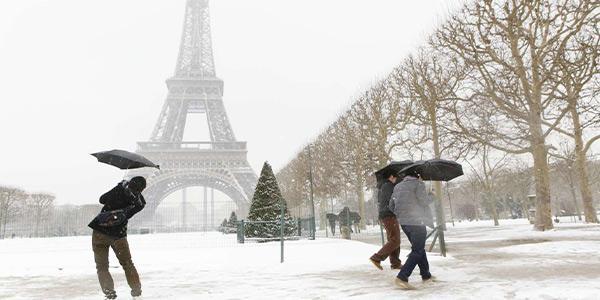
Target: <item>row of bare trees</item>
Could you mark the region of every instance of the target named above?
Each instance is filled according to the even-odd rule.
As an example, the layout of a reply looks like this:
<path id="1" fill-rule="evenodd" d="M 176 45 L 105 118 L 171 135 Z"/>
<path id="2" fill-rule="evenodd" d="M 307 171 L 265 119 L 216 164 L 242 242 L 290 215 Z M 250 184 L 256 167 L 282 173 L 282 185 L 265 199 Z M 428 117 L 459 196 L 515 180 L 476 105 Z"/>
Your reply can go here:
<path id="1" fill-rule="evenodd" d="M 55 205 L 55 196 L 47 193 L 28 193 L 20 188 L 0 186 L 0 239 L 11 237 L 36 237 L 55 236 L 78 235 L 87 233 L 87 224 L 95 215 L 99 210 L 99 205 L 85 205 L 81 206 L 69 205 Z"/>
<path id="2" fill-rule="evenodd" d="M 351 107 L 277 173 L 286 200 L 299 205 L 308 198 L 307 168 L 313 166 L 315 202 L 323 212 L 328 199 L 344 198 L 344 193 L 355 193 L 360 214 L 365 217 L 365 193 L 374 187 L 372 172 L 392 159 L 448 158 L 463 161 L 474 182 L 483 192 L 489 203 L 496 203 L 494 190 L 499 186 L 498 175 L 507 173 L 507 161 L 520 161 L 520 169 L 511 171 L 513 182 L 531 179 L 535 197 L 535 228 L 540 230 L 552 229 L 551 159 L 571 162 L 573 181 L 580 193 L 586 222 L 598 223 L 588 169 L 592 146 L 600 137 L 599 69 L 598 64 L 600 32 L 597 25 L 600 11 L 597 0 L 479 0 L 467 4 L 437 29 L 423 46 L 408 57 L 387 76 L 358 97 Z M 440 202 L 443 196 L 441 183 L 434 183 L 434 190 Z M 445 217 L 441 205 L 437 206 L 438 219 Z M 572 150 L 566 155 L 559 145 L 568 145 Z M 490 214 L 497 216 L 496 205 L 490 205 Z M 512 186 L 509 180 L 504 186 Z"/>
<path id="3" fill-rule="evenodd" d="M 534 186 L 533 178 L 530 174 L 532 169 L 525 165 L 522 161 L 508 157 L 499 157 L 493 160 L 489 160 L 486 168 L 480 168 L 473 170 L 462 180 L 449 184 L 444 195 L 447 203 L 452 205 L 454 213 L 454 219 L 473 220 L 489 217 L 497 226 L 500 218 L 528 218 L 535 217 L 531 213 L 535 204 L 531 192 Z M 550 183 L 552 187 L 552 211 L 557 216 L 572 216 L 573 221 L 582 221 L 582 201 L 573 160 L 557 158 L 550 161 Z M 590 187 L 593 194 L 600 196 L 600 161 L 594 160 L 588 164 Z"/>
<path id="4" fill-rule="evenodd" d="M 97 204 L 77 205 L 55 205 L 55 195 L 44 193 L 28 193 L 22 189 L 13 187 L 0 186 L 0 239 L 15 237 L 39 237 L 83 235 L 92 233 L 86 226 L 100 210 L 101 206 Z"/>
<path id="5" fill-rule="evenodd" d="M 12 187 L 0 186 L 0 238 L 5 238 L 8 226 L 15 223 L 19 223 L 26 219 L 30 221 L 33 236 L 38 236 L 42 222 L 46 219 L 53 206 L 55 198 L 53 195 L 45 193 L 28 193 L 21 189 Z"/>

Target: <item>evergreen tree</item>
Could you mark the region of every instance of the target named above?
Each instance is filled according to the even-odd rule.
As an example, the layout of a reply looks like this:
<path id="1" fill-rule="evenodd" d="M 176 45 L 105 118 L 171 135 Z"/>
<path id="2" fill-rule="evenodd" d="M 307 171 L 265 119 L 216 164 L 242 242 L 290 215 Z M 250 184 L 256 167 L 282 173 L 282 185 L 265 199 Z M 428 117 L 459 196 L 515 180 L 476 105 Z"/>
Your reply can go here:
<path id="1" fill-rule="evenodd" d="M 283 198 L 271 167 L 266 161 L 262 169 L 252 200 L 248 217 L 249 222 L 246 226 L 246 237 L 258 237 L 267 238 L 280 236 L 280 231 L 281 209 L 283 204 L 284 214 L 284 235 L 289 236 L 295 232 L 296 226 L 295 222 L 289 214 L 285 200 Z M 277 221 L 272 223 L 266 223 L 252 224 L 251 221 Z"/>
<path id="2" fill-rule="evenodd" d="M 227 219 L 225 218 L 221 224 L 219 228 L 219 231 L 225 233 L 226 229 L 229 225 Z"/>
<path id="3" fill-rule="evenodd" d="M 237 227 L 237 216 L 235 212 L 233 211 L 232 211 L 228 222 L 228 226 L 233 227 Z"/>

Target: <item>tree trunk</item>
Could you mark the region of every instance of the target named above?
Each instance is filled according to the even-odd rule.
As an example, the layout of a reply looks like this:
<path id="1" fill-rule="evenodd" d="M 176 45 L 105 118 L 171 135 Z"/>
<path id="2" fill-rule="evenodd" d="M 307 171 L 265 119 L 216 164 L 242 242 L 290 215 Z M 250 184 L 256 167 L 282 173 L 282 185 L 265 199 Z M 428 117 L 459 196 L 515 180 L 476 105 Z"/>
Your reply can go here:
<path id="1" fill-rule="evenodd" d="M 365 211 L 365 198 L 363 184 L 362 180 L 359 180 L 357 187 L 358 202 L 359 214 L 361 218 L 359 222 L 360 229 L 365 229 L 366 227 L 365 222 L 366 218 Z"/>
<path id="2" fill-rule="evenodd" d="M 438 222 L 437 226 L 441 226 L 442 230 L 446 230 L 445 220 L 445 216 L 442 201 L 442 191 L 441 182 L 437 181 L 439 182 L 434 182 L 435 202 L 436 218 Z M 434 107 L 430 107 L 428 112 L 431 124 L 432 135 L 432 139 L 434 151 L 434 155 L 436 159 L 441 159 L 441 154 L 439 138 L 439 134 L 437 124 L 437 115 Z M 445 252 L 443 255 L 445 256 Z"/>
<path id="3" fill-rule="evenodd" d="M 493 178 L 492 173 L 493 175 L 494 169 L 489 167 L 489 155 L 487 147 L 484 146 L 482 164 L 483 162 L 483 173 L 484 171 L 483 177 L 484 181 L 483 183 L 484 187 L 487 197 L 491 204 L 491 209 L 492 217 L 494 222 L 494 226 L 499 226 L 498 214 L 497 207 L 497 199 L 495 194 L 493 190 L 493 184 L 494 186 Z"/>
<path id="4" fill-rule="evenodd" d="M 479 207 L 478 202 L 479 200 L 477 196 L 475 187 L 475 183 L 473 182 L 471 187 L 473 192 L 473 203 L 475 211 L 475 220 L 479 221 Z"/>
<path id="5" fill-rule="evenodd" d="M 521 207 L 523 215 L 528 220 L 530 220 L 529 209 L 529 199 L 526 198 L 524 201 L 523 199 L 519 202 L 521 202 Z"/>
<path id="6" fill-rule="evenodd" d="M 586 153 L 584 152 L 583 145 L 582 131 L 579 116 L 575 107 L 572 107 L 570 111 L 573 121 L 575 130 L 574 131 L 576 162 L 576 168 L 579 178 L 579 182 L 585 217 L 585 221 L 588 223 L 599 223 L 593 203 L 593 199 L 591 191 L 589 187 L 589 180 L 586 166 L 587 162 Z"/>
<path id="7" fill-rule="evenodd" d="M 373 213 L 371 217 L 371 224 L 373 225 L 377 225 L 378 223 L 378 209 L 379 205 L 377 200 L 378 198 L 378 191 L 376 191 L 372 196 L 372 202 L 371 209 Z"/>
<path id="8" fill-rule="evenodd" d="M 479 221 L 480 220 L 479 209 L 479 205 L 477 200 L 475 198 L 474 201 L 475 217 L 476 221 Z"/>
<path id="9" fill-rule="evenodd" d="M 547 149 L 546 151 L 544 140 L 541 134 L 536 136 L 532 129 L 533 140 L 534 142 L 532 148 L 533 148 L 534 170 L 535 181 L 536 199 L 535 229 L 543 231 L 553 229 L 551 207 L 551 202 L 549 180 L 549 171 L 547 157 Z M 541 133 L 541 129 L 537 132 Z"/>
<path id="10" fill-rule="evenodd" d="M 492 214 L 494 222 L 494 226 L 499 226 L 498 214 L 497 209 L 497 199 L 495 195 L 491 192 L 488 194 L 490 195 L 489 198 L 491 201 L 491 206 L 492 204 L 491 210 L 492 208 Z"/>
<path id="11" fill-rule="evenodd" d="M 441 254 L 445 257 L 446 255 L 446 248 L 444 232 L 446 229 L 446 225 L 444 212 L 442 200 L 442 191 L 441 182 L 435 180 L 434 184 L 435 198 L 436 221 L 436 225 L 439 229 L 437 232 L 439 240 Z M 441 156 L 438 127 L 437 126 L 437 115 L 435 107 L 430 107 L 428 112 L 430 118 L 432 134 L 432 138 L 434 153 L 435 158 L 439 159 Z"/>
<path id="12" fill-rule="evenodd" d="M 438 221 L 438 226 L 441 226 L 442 230 L 446 230 L 445 221 L 445 217 L 443 208 L 441 188 L 441 182 L 437 181 L 433 182 L 433 183 L 435 198 L 435 202 L 436 218 Z"/>
<path id="13" fill-rule="evenodd" d="M 327 202 L 325 198 L 321 199 L 319 205 L 320 210 L 319 217 L 320 215 L 319 229 L 322 230 L 326 230 L 327 224 L 326 216 L 327 210 Z"/>
<path id="14" fill-rule="evenodd" d="M 581 212 L 579 207 L 578 205 L 573 176 L 573 170 L 571 169 L 569 169 L 569 175 L 568 173 L 569 181 L 569 188 L 571 195 L 575 208 L 578 218 L 581 222 L 582 219 L 581 216 Z"/>

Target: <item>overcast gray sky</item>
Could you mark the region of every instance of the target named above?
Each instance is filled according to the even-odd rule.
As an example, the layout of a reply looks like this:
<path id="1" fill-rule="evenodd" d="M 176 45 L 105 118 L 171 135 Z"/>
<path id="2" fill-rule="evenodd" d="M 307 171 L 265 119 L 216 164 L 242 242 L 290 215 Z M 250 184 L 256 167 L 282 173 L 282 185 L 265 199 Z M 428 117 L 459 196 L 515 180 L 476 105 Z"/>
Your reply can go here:
<path id="1" fill-rule="evenodd" d="M 117 182 L 125 172 L 96 162 L 89 153 L 117 148 L 135 151 L 137 141 L 148 141 L 167 93 L 164 81 L 173 74 L 179 45 L 185 0 L 1 0 L 0 8 L 0 185 L 18 186 L 30 192 L 43 191 L 54 193 L 59 203 L 88 203 L 97 201 L 99 195 Z M 266 159 L 278 170 L 307 142 L 333 121 L 349 105 L 356 95 L 387 73 L 421 43 L 449 10 L 456 8 L 459 1 L 437 0 L 406 1 L 396 0 L 311 0 L 293 1 L 271 0 L 211 0 L 210 5 L 213 47 L 217 74 L 225 83 L 224 102 L 237 140 L 248 141 L 248 160 L 257 173 Z"/>

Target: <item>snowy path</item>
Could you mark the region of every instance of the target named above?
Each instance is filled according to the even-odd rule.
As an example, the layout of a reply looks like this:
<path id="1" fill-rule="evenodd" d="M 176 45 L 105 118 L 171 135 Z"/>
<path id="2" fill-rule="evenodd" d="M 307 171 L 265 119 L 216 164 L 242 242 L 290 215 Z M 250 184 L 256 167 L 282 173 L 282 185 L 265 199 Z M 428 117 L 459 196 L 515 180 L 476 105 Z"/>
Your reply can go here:
<path id="1" fill-rule="evenodd" d="M 379 246 L 360 242 L 334 239 L 301 240 L 286 243 L 284 264 L 279 264 L 279 243 L 251 244 L 235 245 L 235 235 L 191 233 L 143 235 L 130 236 L 133 258 L 141 275 L 145 299 L 404 299 L 412 298 L 427 299 L 597 299 L 600 294 L 600 226 L 564 224 L 549 232 L 534 232 L 528 224 L 506 221 L 499 227 L 494 227 L 485 222 L 458 224 L 446 231 L 450 256 L 445 258 L 435 254 L 429 255 L 432 272 L 444 282 L 424 286 L 416 275 L 411 279 L 420 289 L 408 292 L 395 289 L 391 282 L 396 273 L 386 268 L 383 272 L 376 269 L 366 260 Z M 0 240 L 0 299 L 101 299 L 95 273 L 89 237 Z M 111 269 L 120 299 L 129 299 L 125 278 L 113 255 Z M 403 239 L 402 259 L 407 253 L 408 243 Z"/>

